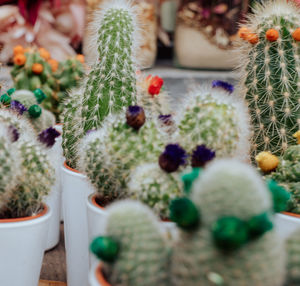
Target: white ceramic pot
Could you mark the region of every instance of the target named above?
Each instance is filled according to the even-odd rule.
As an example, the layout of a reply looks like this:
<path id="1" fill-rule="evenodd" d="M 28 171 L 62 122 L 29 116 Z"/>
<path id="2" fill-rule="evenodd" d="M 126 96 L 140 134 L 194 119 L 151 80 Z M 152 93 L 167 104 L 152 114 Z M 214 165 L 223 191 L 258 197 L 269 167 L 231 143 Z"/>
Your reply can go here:
<path id="1" fill-rule="evenodd" d="M 97 263 L 95 263 L 92 268 L 89 275 L 89 286 L 111 286 L 105 279 L 102 274 L 101 271 L 101 264 Z M 138 286 L 137 284 L 136 286 Z"/>
<path id="2" fill-rule="evenodd" d="M 84 286 L 88 285 L 89 259 L 87 214 L 86 205 L 86 201 L 89 195 L 94 192 L 86 177 L 75 170 L 67 167 L 65 163 L 62 167 L 62 182 L 63 201 L 64 223 L 65 246 L 66 250 L 67 278 L 68 286 Z"/>
<path id="3" fill-rule="evenodd" d="M 47 207 L 43 213 L 35 217 L 19 219 L 0 220 L 0 285 L 7 286 L 36 286 L 38 285 L 44 252 L 46 246 L 49 223 L 51 213 L 51 209 Z"/>
<path id="4" fill-rule="evenodd" d="M 287 239 L 292 233 L 298 229 L 300 229 L 300 215 L 295 215 L 287 213 L 279 213 L 281 214 L 276 214 L 275 219 L 275 225 L 278 233 L 283 239 Z"/>

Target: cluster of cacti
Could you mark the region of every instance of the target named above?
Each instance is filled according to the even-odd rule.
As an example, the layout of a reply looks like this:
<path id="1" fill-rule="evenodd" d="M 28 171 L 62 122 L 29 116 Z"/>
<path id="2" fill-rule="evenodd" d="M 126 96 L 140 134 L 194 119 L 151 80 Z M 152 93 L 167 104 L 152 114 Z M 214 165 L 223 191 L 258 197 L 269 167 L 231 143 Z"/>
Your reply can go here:
<path id="1" fill-rule="evenodd" d="M 255 6 L 254 15 L 249 16 L 249 21 L 240 30 L 241 68 L 242 78 L 240 82 L 240 91 L 247 101 L 251 117 L 253 130 L 252 139 L 252 152 L 253 156 L 262 151 L 269 151 L 276 155 L 281 155 L 294 142 L 293 135 L 300 128 L 300 115 L 299 78 L 300 62 L 299 58 L 300 24 L 299 18 L 300 14 L 300 10 L 292 1 L 278 0 L 272 0 Z"/>
<path id="2" fill-rule="evenodd" d="M 178 130 L 176 138 L 179 143 L 190 153 L 195 146 L 203 144 L 216 152 L 217 157 L 237 157 L 241 159 L 247 159 L 249 146 L 249 139 L 250 133 L 248 127 L 248 116 L 247 111 L 242 100 L 235 96 L 229 93 L 228 88 L 220 88 L 218 84 L 211 88 L 207 86 L 203 87 L 198 87 L 194 92 L 190 93 L 177 116 Z"/>
<path id="3" fill-rule="evenodd" d="M 86 174 L 96 189 L 99 197 L 110 201 L 117 198 L 128 196 L 127 185 L 131 171 L 141 163 L 152 162 L 157 159 L 164 148 L 165 143 L 162 139 L 159 130 L 154 121 L 145 119 L 145 115 L 143 109 L 137 106 L 132 106 L 127 109 L 127 123 L 124 117 L 116 116 L 108 116 L 102 126 L 99 130 L 90 132 L 83 140 L 80 145 L 79 156 L 79 170 Z"/>
<path id="4" fill-rule="evenodd" d="M 43 90 L 47 96 L 43 103 L 44 107 L 54 113 L 58 120 L 60 114 L 62 111 L 62 100 L 65 98 L 67 90 L 77 86 L 79 81 L 84 76 L 84 68 L 83 66 L 84 58 L 81 54 L 75 58 L 69 59 L 60 63 L 53 59 L 51 59 L 51 55 L 46 49 L 42 48 L 38 49 L 30 48 L 25 49 L 21 46 L 16 46 L 14 50 L 14 66 L 11 73 L 16 89 L 35 91 L 38 87 Z"/>
<path id="5" fill-rule="evenodd" d="M 97 238 L 92 242 L 91 249 L 101 260 L 105 262 L 102 270 L 108 278 L 111 285 L 129 286 L 130 285 L 143 285 L 147 286 L 160 285 L 167 285 L 168 277 L 167 266 L 168 268 L 168 251 L 167 242 L 162 231 L 157 218 L 153 214 L 151 210 L 137 202 L 127 201 L 122 201 L 113 205 L 107 209 L 107 217 L 106 236 Z"/>
<path id="6" fill-rule="evenodd" d="M 288 272 L 287 275 L 288 279 L 287 281 L 287 285 L 294 286 L 299 285 L 300 281 L 300 230 L 298 230 L 293 233 L 288 239 L 286 244 L 287 252 L 287 268 Z"/>
<path id="7" fill-rule="evenodd" d="M 35 140 L 36 136 L 34 132 L 25 133 L 23 132 L 30 129 L 29 125 L 23 131 L 22 128 L 28 123 L 7 110 L 0 111 L 1 143 L 1 165 L 2 175 L 0 178 L 1 192 L 0 218 L 11 218 L 29 216 L 33 215 L 39 212 L 42 207 L 42 203 L 44 198 L 49 192 L 54 182 L 54 171 L 44 148 Z"/>
<path id="8" fill-rule="evenodd" d="M 26 116 L 33 126 L 37 132 L 39 132 L 48 128 L 55 125 L 55 117 L 50 111 L 46 110 L 40 105 L 44 100 L 46 96 L 41 89 L 37 89 L 32 92 L 28 90 L 21 90 L 13 91 L 9 90 L 6 94 L 2 95 L 0 99 L 6 106 L 10 106 L 10 108 L 17 112 L 21 115 Z"/>

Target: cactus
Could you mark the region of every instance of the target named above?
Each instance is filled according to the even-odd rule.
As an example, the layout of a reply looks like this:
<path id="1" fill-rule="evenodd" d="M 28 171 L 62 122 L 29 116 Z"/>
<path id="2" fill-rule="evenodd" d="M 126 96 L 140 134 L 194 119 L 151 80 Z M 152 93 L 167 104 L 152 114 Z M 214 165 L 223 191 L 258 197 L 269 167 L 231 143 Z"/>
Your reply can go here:
<path id="1" fill-rule="evenodd" d="M 117 116 L 109 116 L 105 121 L 102 128 L 87 135 L 80 144 L 79 153 L 79 170 L 86 174 L 97 191 L 99 198 L 110 201 L 116 198 L 127 196 L 127 185 L 131 171 L 138 165 L 142 163 L 152 162 L 157 159 L 164 147 L 164 143 L 161 138 L 160 133 L 154 121 L 147 120 L 143 126 L 137 131 L 126 123 L 125 120 Z M 133 120 L 134 124 L 137 121 Z"/>
<path id="2" fill-rule="evenodd" d="M 182 184 L 178 173 L 173 173 L 169 174 L 165 172 L 159 167 L 157 163 L 148 164 L 144 164 L 137 166 L 130 176 L 130 180 L 128 184 L 129 194 L 132 199 L 136 199 L 146 204 L 154 210 L 160 217 L 165 218 L 169 218 L 169 204 L 174 198 L 182 196 Z"/>
<path id="3" fill-rule="evenodd" d="M 300 281 L 300 232 L 299 230 L 295 232 L 288 238 L 288 239 L 286 243 L 287 253 L 287 285 L 294 286 L 299 285 Z"/>
<path id="4" fill-rule="evenodd" d="M 253 130 L 252 139 L 252 155 L 254 156 L 263 151 L 269 151 L 276 155 L 281 155 L 294 141 L 292 135 L 300 128 L 299 72 L 300 68 L 299 53 L 299 39 L 300 25 L 299 21 L 300 11 L 292 1 L 276 0 L 271 0 L 261 4 L 257 4 L 254 10 L 254 15 L 249 17 L 249 21 L 240 31 L 240 41 L 241 67 L 242 79 L 240 83 L 240 91 L 247 101 L 251 117 Z"/>
<path id="5" fill-rule="evenodd" d="M 262 285 L 267 286 L 282 285 L 285 273 L 285 253 L 282 241 L 277 236 L 273 228 L 272 202 L 270 194 L 263 181 L 252 167 L 234 160 L 225 159 L 212 162 L 193 184 L 190 204 L 184 199 L 174 201 L 171 205 L 171 217 L 177 217 L 177 213 L 185 214 L 185 220 L 178 220 L 183 227 L 178 241 L 174 247 L 171 269 L 172 285 L 229 285 L 233 286 L 246 285 Z M 190 224 L 193 228 L 189 229 Z"/>
<path id="6" fill-rule="evenodd" d="M 191 92 L 184 104 L 182 110 L 178 112 L 176 119 L 178 123 L 178 129 L 177 141 L 190 153 L 198 145 L 204 144 L 209 148 L 216 152 L 217 157 L 236 157 L 246 161 L 248 155 L 249 145 L 248 141 L 249 133 L 247 112 L 242 101 L 233 95 L 222 89 L 218 88 L 212 88 L 206 87 L 197 88 L 195 92 Z"/>
<path id="7" fill-rule="evenodd" d="M 98 39 L 98 45 L 99 59 L 92 69 L 88 77 L 85 88 L 82 113 L 82 117 L 84 121 L 84 132 L 101 127 L 103 121 L 107 115 L 124 110 L 127 106 L 132 105 L 136 102 L 136 75 L 134 55 L 134 49 L 136 38 L 136 17 L 132 7 L 125 1 L 115 1 L 102 8 L 93 24 L 99 31 L 97 35 Z"/>
<path id="8" fill-rule="evenodd" d="M 167 270 L 168 262 L 168 249 L 167 244 L 160 227 L 158 220 L 148 208 L 137 202 L 129 201 L 122 201 L 112 205 L 107 209 L 108 215 L 106 221 L 107 225 L 106 230 L 106 236 L 98 238 L 93 242 L 91 248 L 96 255 L 105 263 L 102 271 L 108 279 L 110 284 L 123 286 L 138 285 L 150 286 L 157 285 L 167 285 L 168 274 Z"/>

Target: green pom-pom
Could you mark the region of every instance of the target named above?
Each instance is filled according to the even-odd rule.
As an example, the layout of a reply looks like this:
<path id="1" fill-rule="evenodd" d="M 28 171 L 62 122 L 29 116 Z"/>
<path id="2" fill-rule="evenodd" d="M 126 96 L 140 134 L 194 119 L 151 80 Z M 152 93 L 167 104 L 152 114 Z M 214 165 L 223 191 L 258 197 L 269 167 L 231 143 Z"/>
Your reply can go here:
<path id="1" fill-rule="evenodd" d="M 274 207 L 274 211 L 277 212 L 281 212 L 286 210 L 288 205 L 288 203 L 291 198 L 291 196 L 289 192 L 284 189 L 284 188 L 277 184 L 277 182 L 273 180 L 269 180 L 268 183 L 268 187 L 272 194 Z"/>
<path id="2" fill-rule="evenodd" d="M 265 213 L 255 216 L 248 221 L 248 227 L 251 238 L 256 238 L 262 235 L 273 228 L 273 223 L 270 217 L 269 213 L 266 213 L 265 211 Z"/>
<path id="3" fill-rule="evenodd" d="M 97 257 L 103 261 L 111 263 L 115 261 L 118 256 L 119 250 L 119 245 L 113 238 L 109 237 L 96 237 L 92 242 L 90 246 L 90 248 L 91 252 L 95 254 Z"/>
<path id="4" fill-rule="evenodd" d="M 212 235 L 216 246 L 220 249 L 224 251 L 233 251 L 238 249 L 245 244 L 248 240 L 248 228 L 246 223 L 238 218 L 234 217 L 223 217 L 218 219 L 212 227 Z"/>
<path id="5" fill-rule="evenodd" d="M 34 90 L 34 92 L 33 92 L 37 100 L 37 101 L 39 104 L 42 103 L 43 100 L 46 99 L 47 96 L 45 94 L 42 90 L 38 88 L 39 89 Z"/>
<path id="6" fill-rule="evenodd" d="M 193 170 L 189 173 L 185 174 L 182 176 L 182 180 L 184 184 L 184 190 L 186 194 L 189 194 L 191 190 L 193 183 L 199 176 L 199 175 L 202 170 L 201 168 L 193 168 Z"/>
<path id="7" fill-rule="evenodd" d="M 11 101 L 11 97 L 9 95 L 5 94 L 3 94 L 2 96 L 1 94 L 0 101 L 1 103 L 5 105 L 9 105 Z"/>
<path id="8" fill-rule="evenodd" d="M 193 230 L 197 228 L 200 223 L 200 214 L 198 210 L 192 201 L 187 198 L 179 198 L 174 200 L 173 200 L 170 205 L 170 219 L 175 222 L 176 222 L 178 226 L 186 230 Z"/>
<path id="9" fill-rule="evenodd" d="M 8 90 L 7 89 L 7 93 L 10 97 L 16 90 L 16 88 L 12 88 Z"/>
<path id="10" fill-rule="evenodd" d="M 40 106 L 38 105 L 32 105 L 31 107 L 30 105 L 29 111 L 28 109 L 29 114 L 32 118 L 36 118 L 40 117 L 41 113 L 42 115 L 42 110 Z"/>

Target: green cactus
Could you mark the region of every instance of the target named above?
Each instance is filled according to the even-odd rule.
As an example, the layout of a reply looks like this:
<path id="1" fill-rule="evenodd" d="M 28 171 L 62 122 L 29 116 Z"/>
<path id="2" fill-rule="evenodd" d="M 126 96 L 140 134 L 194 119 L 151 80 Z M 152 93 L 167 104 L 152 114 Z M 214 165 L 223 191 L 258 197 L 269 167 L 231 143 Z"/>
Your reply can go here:
<path id="1" fill-rule="evenodd" d="M 270 178 L 274 180 L 292 194 L 287 211 L 300 214 L 300 145 L 295 145 L 288 148 L 280 159 L 280 163 L 274 172 L 270 174 L 267 178 Z"/>
<path id="2" fill-rule="evenodd" d="M 299 230 L 295 232 L 288 238 L 286 245 L 288 255 L 287 256 L 287 285 L 294 286 L 299 285 L 300 281 L 300 232 Z"/>
<path id="3" fill-rule="evenodd" d="M 262 151 L 269 151 L 277 155 L 281 155 L 294 142 L 293 134 L 299 130 L 300 124 L 299 72 L 300 68 L 299 51 L 299 40 L 294 32 L 299 28 L 299 21 L 300 11 L 292 1 L 272 0 L 256 6 L 253 16 L 249 17 L 248 21 L 241 36 L 244 40 L 240 40 L 242 80 L 240 84 L 241 88 L 241 93 L 247 101 L 250 112 L 253 129 L 252 142 L 252 155 L 254 156 Z"/>
<path id="4" fill-rule="evenodd" d="M 158 220 L 153 214 L 151 210 L 137 202 L 129 201 L 123 201 L 114 204 L 108 208 L 106 236 L 96 239 L 91 246 L 92 251 L 101 259 L 105 261 L 103 270 L 111 285 L 118 285 L 122 286 L 139 285 L 149 286 L 158 285 L 168 285 L 168 273 L 167 269 L 168 263 L 168 249 L 167 244 L 160 227 Z M 111 251 L 117 247 L 118 251 Z"/>
<path id="5" fill-rule="evenodd" d="M 231 95 L 224 90 L 207 87 L 201 87 L 189 95 L 186 101 L 183 105 L 183 109 L 179 112 L 177 117 L 178 127 L 178 133 L 177 140 L 183 148 L 190 153 L 198 145 L 204 144 L 209 148 L 216 152 L 217 157 L 237 157 L 241 159 L 247 159 L 249 148 L 248 142 L 250 134 L 248 124 L 247 112 L 242 101 L 233 95 Z"/>
<path id="6" fill-rule="evenodd" d="M 132 199 L 136 199 L 146 204 L 153 209 L 154 212 L 158 215 L 163 218 L 169 218 L 169 207 L 170 201 L 178 197 L 182 196 L 182 189 L 183 189 L 179 174 L 175 173 L 168 174 L 161 169 L 157 163 L 150 164 L 144 164 L 137 166 L 130 176 L 130 180 L 128 184 L 129 194 Z"/>
<path id="7" fill-rule="evenodd" d="M 136 102 L 136 76 L 133 56 L 135 41 L 135 15 L 132 11 L 132 8 L 128 6 L 121 1 L 117 1 L 112 4 L 109 4 L 95 24 L 99 30 L 98 35 L 98 44 L 99 60 L 94 66 L 88 77 L 85 88 L 82 113 L 82 117 L 84 121 L 84 132 L 101 127 L 103 121 L 107 115 L 124 110 L 127 106 L 132 105 Z"/>
<path id="8" fill-rule="evenodd" d="M 154 121 L 147 120 L 145 124 L 140 128 L 138 132 L 127 124 L 124 119 L 114 116 L 109 116 L 105 121 L 102 128 L 96 131 L 92 132 L 84 138 L 80 145 L 79 156 L 79 170 L 86 174 L 97 191 L 99 198 L 110 201 L 117 198 L 128 196 L 127 186 L 130 174 L 132 170 L 142 163 L 153 162 L 163 150 L 165 144 L 162 139 L 159 131 Z"/>
<path id="9" fill-rule="evenodd" d="M 272 228 L 272 202 L 270 193 L 262 180 L 252 167 L 234 160 L 225 159 L 215 161 L 210 165 L 206 169 L 193 184 L 191 196 L 194 206 L 180 201 L 172 205 L 171 212 L 191 213 L 184 225 L 186 230 L 181 232 L 178 242 L 175 244 L 172 258 L 171 273 L 173 285 L 228 285 L 232 286 L 249 285 L 279 286 L 283 284 L 285 272 L 285 252 L 282 242 Z M 187 212 L 192 206 L 197 208 L 199 215 L 195 215 L 194 211 Z M 188 225 L 194 225 L 194 229 L 187 229 Z M 200 215 L 200 223 L 193 223 L 199 220 Z M 188 209 L 183 209 L 184 204 Z"/>

